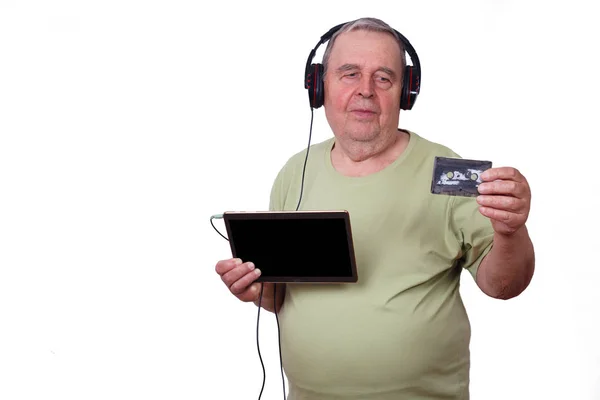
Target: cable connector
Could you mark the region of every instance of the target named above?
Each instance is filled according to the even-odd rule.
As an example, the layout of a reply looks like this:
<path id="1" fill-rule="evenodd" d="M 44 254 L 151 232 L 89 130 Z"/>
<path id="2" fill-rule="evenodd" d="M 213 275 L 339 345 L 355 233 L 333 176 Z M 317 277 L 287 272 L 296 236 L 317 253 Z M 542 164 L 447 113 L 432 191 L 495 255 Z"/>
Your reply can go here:
<path id="1" fill-rule="evenodd" d="M 212 226 L 219 235 L 228 241 L 230 240 L 218 230 L 215 226 L 213 222 L 213 219 L 223 219 L 223 214 L 215 214 L 210 217 L 210 222 Z"/>

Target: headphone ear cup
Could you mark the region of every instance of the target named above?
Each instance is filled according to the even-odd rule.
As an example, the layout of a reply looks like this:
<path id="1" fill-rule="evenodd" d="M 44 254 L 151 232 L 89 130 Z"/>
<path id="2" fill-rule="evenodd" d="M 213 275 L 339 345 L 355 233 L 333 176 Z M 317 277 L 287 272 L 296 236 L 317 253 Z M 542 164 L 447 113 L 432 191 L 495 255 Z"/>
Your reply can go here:
<path id="1" fill-rule="evenodd" d="M 400 103 L 401 109 L 406 110 L 411 110 L 417 98 L 418 94 L 420 90 L 420 79 L 417 72 L 415 68 L 411 66 L 407 66 L 404 72 L 402 92 Z"/>
<path id="2" fill-rule="evenodd" d="M 309 72 L 306 78 L 306 86 L 308 90 L 309 100 L 310 106 L 315 109 L 321 107 L 324 102 L 324 94 L 323 75 L 322 71 L 324 67 L 320 64 L 312 64 L 310 68 Z"/>

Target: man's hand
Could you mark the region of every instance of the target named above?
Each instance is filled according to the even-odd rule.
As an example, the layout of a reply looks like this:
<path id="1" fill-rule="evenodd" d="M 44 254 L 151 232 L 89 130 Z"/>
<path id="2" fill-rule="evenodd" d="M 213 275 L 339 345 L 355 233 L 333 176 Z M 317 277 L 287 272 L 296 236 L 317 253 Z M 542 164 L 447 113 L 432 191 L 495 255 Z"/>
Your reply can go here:
<path id="1" fill-rule="evenodd" d="M 261 307 L 268 311 L 274 312 L 276 303 L 278 313 L 282 305 L 285 294 L 285 284 L 281 284 L 277 285 L 277 293 L 275 293 L 275 284 L 255 282 L 260 275 L 260 270 L 254 266 L 252 262 L 244 262 L 237 258 L 233 259 L 222 260 L 217 263 L 215 268 L 216 272 L 232 294 L 240 300 L 244 302 L 252 302 L 258 306 L 260 302 Z M 262 299 L 260 298 L 262 289 Z"/>
<path id="2" fill-rule="evenodd" d="M 477 198 L 477 201 L 480 205 L 480 210 L 481 214 L 491 219 L 493 228 L 496 233 L 504 235 L 510 235 L 514 233 L 524 226 L 528 218 L 530 209 L 531 197 L 530 187 L 526 179 L 517 169 L 510 167 L 500 167 L 487 169 L 481 176 L 483 183 L 480 184 L 478 189 L 480 194 Z"/>
<path id="3" fill-rule="evenodd" d="M 253 302 L 258 299 L 260 292 L 260 285 L 253 282 L 260 276 L 260 270 L 255 268 L 254 264 L 250 262 L 243 263 L 241 259 L 230 259 L 218 261 L 215 270 L 227 287 L 231 293 L 244 302 Z"/>

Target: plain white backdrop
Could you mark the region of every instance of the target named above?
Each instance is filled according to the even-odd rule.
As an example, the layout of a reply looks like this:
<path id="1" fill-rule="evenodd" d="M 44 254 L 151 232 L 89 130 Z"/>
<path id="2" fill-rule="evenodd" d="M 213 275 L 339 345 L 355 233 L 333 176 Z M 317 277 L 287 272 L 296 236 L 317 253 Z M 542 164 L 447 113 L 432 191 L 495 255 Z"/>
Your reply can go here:
<path id="1" fill-rule="evenodd" d="M 214 271 L 216 261 L 232 256 L 227 242 L 212 229 L 208 217 L 226 210 L 266 210 L 271 182 L 287 158 L 307 145 L 310 120 L 308 97 L 302 85 L 307 56 L 318 40 L 331 26 L 363 16 L 380 17 L 407 36 L 419 53 L 423 71 L 422 91 L 413 111 L 402 113 L 400 126 L 447 145 L 466 158 L 478 158 L 516 167 L 529 179 L 534 197 L 528 226 L 536 248 L 537 268 L 532 284 L 522 296 L 506 302 L 487 298 L 465 273 L 461 290 L 472 322 L 472 400 L 521 399 L 600 400 L 600 338 L 598 149 L 599 63 L 596 52 L 599 31 L 592 1 L 440 1 L 223 2 L 114 0 L 98 2 L 0 0 L 0 398 L 8 400 L 35 399 L 258 399 L 263 376 L 257 350 L 255 306 L 238 302 L 226 289 Z M 264 400 L 283 398 L 274 314 L 261 314 L 260 344 L 267 375 Z M 314 112 L 313 143 L 332 136 L 321 109 Z M 321 62 L 322 46 L 314 61 Z"/>

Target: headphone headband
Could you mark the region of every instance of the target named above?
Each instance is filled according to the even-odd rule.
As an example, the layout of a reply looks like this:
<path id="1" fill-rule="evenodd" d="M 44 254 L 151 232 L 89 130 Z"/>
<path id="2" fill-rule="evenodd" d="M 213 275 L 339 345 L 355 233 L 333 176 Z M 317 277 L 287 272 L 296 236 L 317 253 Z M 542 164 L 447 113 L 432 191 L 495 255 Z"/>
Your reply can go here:
<path id="1" fill-rule="evenodd" d="M 319 41 L 309 54 L 305 68 L 304 87 L 309 90 L 309 99 L 311 107 L 318 108 L 322 105 L 324 100 L 323 79 L 323 66 L 320 64 L 311 64 L 317 50 L 321 45 L 330 40 L 333 35 L 349 22 L 346 22 L 335 26 L 321 36 Z M 401 100 L 401 108 L 408 110 L 412 108 L 420 91 L 421 73 L 421 68 L 419 59 L 415 49 L 406 37 L 396 30 L 393 29 L 403 44 L 405 52 L 408 53 L 413 66 L 407 66 L 404 72 L 404 76 Z"/>

